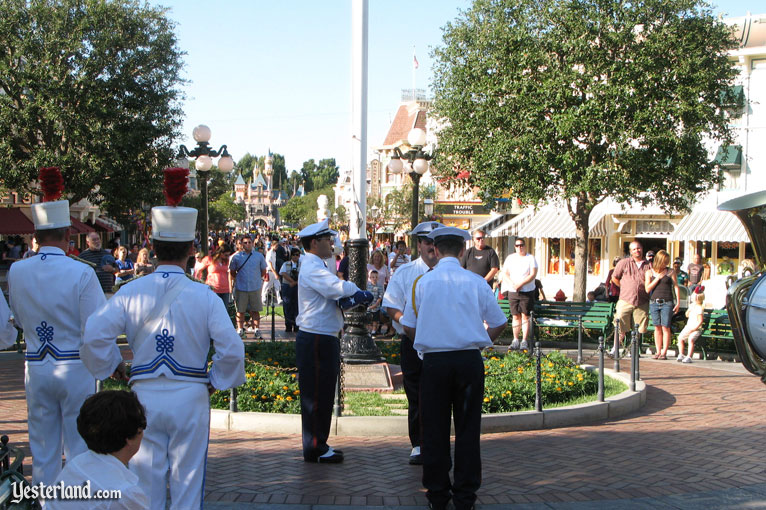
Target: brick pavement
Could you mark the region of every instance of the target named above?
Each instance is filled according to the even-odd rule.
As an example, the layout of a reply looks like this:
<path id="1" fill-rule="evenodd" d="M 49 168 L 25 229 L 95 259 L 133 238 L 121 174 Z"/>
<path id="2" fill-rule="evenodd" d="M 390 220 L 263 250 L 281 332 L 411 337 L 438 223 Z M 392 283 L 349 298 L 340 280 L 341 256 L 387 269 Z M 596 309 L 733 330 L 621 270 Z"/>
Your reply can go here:
<path id="1" fill-rule="evenodd" d="M 716 370 L 713 364 L 681 365 L 672 361 L 642 361 L 642 375 L 648 386 L 647 406 L 623 419 L 561 429 L 493 434 L 482 436 L 483 484 L 479 492 L 479 504 L 599 501 L 621 498 L 644 498 L 746 487 L 766 482 L 762 451 L 766 435 L 766 390 L 757 378 L 735 370 Z M 337 437 L 331 443 L 345 451 L 347 461 L 340 465 L 313 465 L 302 462 L 298 437 L 212 430 L 207 475 L 206 501 L 276 504 L 322 504 L 376 506 L 424 505 L 426 501 L 420 483 L 420 468 L 407 465 L 408 441 L 403 437 Z M 0 430 L 28 451 L 23 383 L 23 362 L 20 356 L 4 352 L 0 356 Z"/>

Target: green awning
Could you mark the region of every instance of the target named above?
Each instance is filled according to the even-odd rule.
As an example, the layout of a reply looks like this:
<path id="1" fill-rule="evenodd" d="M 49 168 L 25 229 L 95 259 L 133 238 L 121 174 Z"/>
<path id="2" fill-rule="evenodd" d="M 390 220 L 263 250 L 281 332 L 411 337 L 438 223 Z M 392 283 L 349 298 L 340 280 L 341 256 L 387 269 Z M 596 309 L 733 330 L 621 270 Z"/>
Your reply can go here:
<path id="1" fill-rule="evenodd" d="M 718 150 L 714 162 L 721 167 L 729 169 L 741 168 L 742 156 L 742 146 L 738 145 L 731 145 L 727 147 L 721 146 Z"/>

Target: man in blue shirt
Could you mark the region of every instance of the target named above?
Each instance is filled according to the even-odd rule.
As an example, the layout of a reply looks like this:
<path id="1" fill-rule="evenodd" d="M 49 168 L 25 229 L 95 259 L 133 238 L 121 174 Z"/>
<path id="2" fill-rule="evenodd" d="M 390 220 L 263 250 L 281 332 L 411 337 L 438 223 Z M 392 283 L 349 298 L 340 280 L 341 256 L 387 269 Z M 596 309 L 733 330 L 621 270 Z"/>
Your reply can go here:
<path id="1" fill-rule="evenodd" d="M 245 235 L 241 241 L 243 250 L 232 256 L 229 262 L 229 269 L 233 284 L 232 288 L 235 294 L 235 300 L 237 331 L 239 335 L 244 337 L 245 312 L 249 312 L 253 323 L 255 338 L 261 338 L 259 329 L 260 323 L 260 312 L 262 308 L 261 291 L 263 284 L 263 279 L 266 275 L 267 265 L 264 256 L 258 251 L 253 249 L 253 243 L 250 235 Z"/>

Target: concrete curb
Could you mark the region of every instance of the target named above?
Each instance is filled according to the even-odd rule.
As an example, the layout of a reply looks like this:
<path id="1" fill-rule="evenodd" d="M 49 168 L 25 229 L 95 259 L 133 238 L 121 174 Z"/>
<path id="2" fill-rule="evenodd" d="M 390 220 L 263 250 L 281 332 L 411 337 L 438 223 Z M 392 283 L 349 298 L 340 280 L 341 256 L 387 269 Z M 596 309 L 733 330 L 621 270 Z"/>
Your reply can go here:
<path id="1" fill-rule="evenodd" d="M 636 411 L 646 404 L 646 384 L 642 381 L 636 381 L 636 392 L 627 390 L 602 402 L 595 402 L 545 410 L 541 412 L 531 411 L 486 415 L 482 416 L 482 434 L 516 431 L 557 428 L 570 426 L 608 419 L 615 419 Z M 227 410 L 212 410 L 210 427 L 216 429 L 277 434 L 301 434 L 301 416 L 296 414 L 245 412 L 232 413 Z M 331 434 L 337 436 L 408 436 L 407 416 L 343 416 L 332 420 Z M 628 373 L 605 369 L 605 375 L 629 384 L 630 378 Z M 595 370 L 594 366 L 584 365 L 587 370 Z"/>

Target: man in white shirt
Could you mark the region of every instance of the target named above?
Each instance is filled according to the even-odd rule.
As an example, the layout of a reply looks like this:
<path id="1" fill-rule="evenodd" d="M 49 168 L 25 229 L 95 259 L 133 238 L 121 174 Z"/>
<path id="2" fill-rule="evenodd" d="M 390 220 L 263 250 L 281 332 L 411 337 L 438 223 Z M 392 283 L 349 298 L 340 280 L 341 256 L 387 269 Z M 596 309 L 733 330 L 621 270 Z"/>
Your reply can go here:
<path id="1" fill-rule="evenodd" d="M 134 392 L 110 390 L 100 392 L 90 396 L 83 405 L 77 419 L 78 430 L 89 449 L 68 462 L 56 481 L 67 486 L 85 486 L 89 488 L 91 500 L 51 499 L 46 500 L 46 510 L 80 510 L 84 508 L 91 510 L 143 510 L 149 508 L 149 499 L 138 484 L 138 477 L 128 469 L 129 460 L 138 452 L 147 423 L 144 409 Z M 99 499 L 94 497 L 98 491 L 119 491 L 119 497 Z"/>
<path id="2" fill-rule="evenodd" d="M 413 347 L 413 339 L 405 334 L 403 326 L 399 322 L 408 303 L 411 299 L 413 282 L 436 265 L 437 261 L 433 240 L 427 237 L 428 233 L 445 225 L 438 222 L 422 222 L 415 227 L 410 234 L 417 236 L 419 258 L 400 267 L 391 279 L 384 295 L 382 306 L 386 308 L 395 329 L 400 337 L 400 360 L 404 387 L 408 402 L 408 431 L 412 449 L 410 454 L 409 463 L 415 465 L 422 465 L 421 448 L 420 393 L 420 382 L 422 367 L 422 362 Z"/>
<path id="3" fill-rule="evenodd" d="M 184 271 L 187 258 L 192 254 L 197 212 L 195 208 L 171 207 L 152 208 L 152 236 L 159 263 L 154 273 L 127 283 L 97 312 L 87 322 L 81 354 L 88 369 L 100 380 L 112 375 L 125 379 L 125 366 L 115 338 L 125 333 L 134 356 L 130 377 L 132 387 L 145 407 L 148 424 L 141 447 L 131 466 L 149 497 L 153 510 L 165 510 L 168 470 L 172 510 L 200 508 L 203 496 L 210 414 L 209 393 L 241 385 L 245 380 L 243 343 L 233 326 L 222 300 L 207 285 L 191 280 Z M 208 370 L 208 353 L 212 340 L 215 353 Z"/>
<path id="4" fill-rule="evenodd" d="M 525 350 L 529 348 L 528 340 L 531 330 L 530 314 L 534 306 L 535 283 L 538 267 L 535 257 L 527 253 L 525 239 L 517 238 L 515 244 L 516 252 L 509 255 L 504 262 L 501 272 L 501 293 L 507 293 L 510 311 L 512 316 L 513 340 L 511 344 L 511 350 Z M 522 336 L 521 344 L 519 340 L 520 332 Z"/>
<path id="5" fill-rule="evenodd" d="M 263 299 L 265 304 L 269 298 L 270 291 L 274 297 L 275 301 L 274 305 L 278 304 L 281 300 L 280 294 L 279 275 L 279 271 L 281 268 L 277 266 L 277 251 L 278 247 L 277 238 L 274 237 L 265 258 L 266 259 L 268 280 L 264 286 Z"/>
<path id="6" fill-rule="evenodd" d="M 31 205 L 36 237 L 40 245 L 39 255 L 12 263 L 8 276 L 10 304 L 16 323 L 23 329 L 26 345 L 26 362 L 25 379 L 30 447 L 33 458 L 33 484 L 54 482 L 62 468 L 62 444 L 67 459 L 71 459 L 88 449 L 76 429 L 76 420 L 80 407 L 86 398 L 95 391 L 95 380 L 81 362 L 79 350 L 83 340 L 82 333 L 88 317 L 105 303 L 105 297 L 95 272 L 90 266 L 67 257 L 65 252 L 68 248 L 70 220 L 68 201 L 56 200 Z"/>
<path id="7" fill-rule="evenodd" d="M 481 480 L 480 431 L 481 427 L 481 412 L 484 393 L 484 365 L 480 349 L 490 346 L 505 328 L 507 320 L 485 279 L 460 267 L 460 260 L 465 250 L 465 241 L 470 239 L 470 233 L 454 227 L 440 227 L 427 236 L 434 240 L 438 264 L 413 284 L 414 301 L 410 301 L 401 322 L 408 336 L 414 339 L 414 347 L 422 357 L 421 399 L 422 429 L 427 432 L 422 439 L 423 481 L 431 509 L 446 510 L 449 500 L 453 499 L 456 510 L 472 509 Z M 450 453 L 450 415 L 455 423 L 455 461 L 454 482 L 450 481 L 449 473 L 452 465 Z"/>
<path id="8" fill-rule="evenodd" d="M 364 304 L 372 301 L 371 293 L 361 290 L 352 282 L 339 279 L 335 273 L 335 268 L 329 269 L 324 261 L 332 254 L 334 239 L 337 233 L 329 229 L 328 220 L 304 228 L 299 234 L 306 253 L 302 260 L 298 280 L 298 314 L 297 323 L 299 330 L 296 336 L 296 361 L 301 402 L 302 436 L 303 457 L 305 462 L 333 463 L 344 462 L 343 453 L 327 445 L 330 429 L 334 396 L 339 371 L 340 357 L 339 333 L 343 327 L 343 316 L 339 306 Z M 353 303 L 345 303 L 342 298 L 353 297 Z"/>

